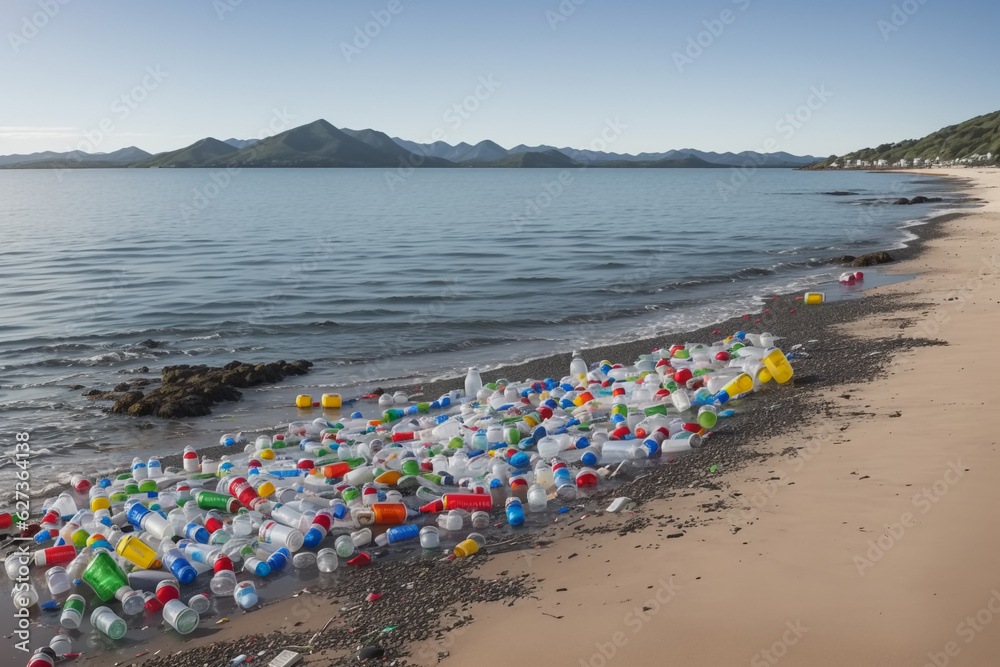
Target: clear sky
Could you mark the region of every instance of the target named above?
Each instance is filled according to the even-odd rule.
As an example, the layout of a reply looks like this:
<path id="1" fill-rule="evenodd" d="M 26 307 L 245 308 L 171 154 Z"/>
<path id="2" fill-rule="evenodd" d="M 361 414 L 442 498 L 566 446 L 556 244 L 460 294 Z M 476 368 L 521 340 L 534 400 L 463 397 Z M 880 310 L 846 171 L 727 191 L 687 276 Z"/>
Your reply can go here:
<path id="1" fill-rule="evenodd" d="M 999 109 L 1000 4 L 992 0 L 708 0 L 297 0 L 3 0 L 0 4 L 0 154 L 72 149 L 88 134 L 99 152 L 135 145 L 153 152 L 175 149 L 205 136 L 249 138 L 270 125 L 282 129 L 324 117 L 338 127 L 370 127 L 417 142 L 438 136 L 451 143 L 492 139 L 507 147 L 522 143 L 587 148 L 615 118 L 621 130 L 607 150 L 632 153 L 682 148 L 722 151 L 759 150 L 770 137 L 782 151 L 826 156 L 888 141 L 920 137 L 941 127 Z"/>

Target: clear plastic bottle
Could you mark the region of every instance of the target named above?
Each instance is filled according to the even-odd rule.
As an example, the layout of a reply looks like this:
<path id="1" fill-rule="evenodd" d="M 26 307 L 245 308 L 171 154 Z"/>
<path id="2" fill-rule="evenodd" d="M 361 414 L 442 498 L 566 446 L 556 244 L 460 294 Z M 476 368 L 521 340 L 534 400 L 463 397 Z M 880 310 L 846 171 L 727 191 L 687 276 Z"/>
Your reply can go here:
<path id="1" fill-rule="evenodd" d="M 528 490 L 527 497 L 528 509 L 532 512 L 541 512 L 546 510 L 547 506 L 547 493 L 544 487 L 538 484 L 532 484 Z"/>
<path id="2" fill-rule="evenodd" d="M 333 549 L 327 548 L 322 548 L 317 554 L 317 565 L 320 572 L 329 573 L 334 572 L 337 568 L 339 564 L 338 552 Z"/>
<path id="3" fill-rule="evenodd" d="M 345 558 L 349 558 L 356 553 L 357 548 L 351 536 L 347 535 L 341 535 L 336 538 L 334 548 L 335 553 Z"/>

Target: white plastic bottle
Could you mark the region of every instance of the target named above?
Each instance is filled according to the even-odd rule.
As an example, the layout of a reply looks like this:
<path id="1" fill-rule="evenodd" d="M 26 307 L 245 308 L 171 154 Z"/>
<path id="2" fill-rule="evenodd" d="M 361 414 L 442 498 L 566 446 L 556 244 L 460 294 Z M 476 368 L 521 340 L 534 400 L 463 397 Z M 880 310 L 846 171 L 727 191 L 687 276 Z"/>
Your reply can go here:
<path id="1" fill-rule="evenodd" d="M 483 387 L 483 383 L 479 371 L 476 367 L 469 367 L 465 382 L 465 395 L 471 398 L 475 398 Z"/>

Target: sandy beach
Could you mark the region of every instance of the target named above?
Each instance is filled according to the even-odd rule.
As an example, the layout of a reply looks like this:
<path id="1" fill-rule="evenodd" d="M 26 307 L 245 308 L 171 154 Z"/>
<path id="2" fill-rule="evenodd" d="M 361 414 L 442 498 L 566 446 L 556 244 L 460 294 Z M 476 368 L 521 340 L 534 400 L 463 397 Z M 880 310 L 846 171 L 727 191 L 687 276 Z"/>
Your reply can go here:
<path id="1" fill-rule="evenodd" d="M 439 650 L 448 652 L 444 665 L 505 665 L 524 655 L 541 664 L 566 665 L 776 665 L 990 665 L 1000 650 L 1000 581 L 994 562 L 1000 543 L 997 434 L 985 415 L 991 414 L 1000 363 L 987 347 L 1000 323 L 998 226 L 1000 222 L 1000 172 L 992 170 L 933 171 L 971 180 L 970 194 L 989 201 L 982 209 L 945 223 L 945 237 L 930 241 L 920 258 L 894 266 L 893 271 L 920 273 L 915 280 L 875 290 L 904 298 L 911 305 L 889 319 L 878 316 L 851 325 L 850 335 L 862 338 L 919 335 L 946 341 L 948 345 L 922 347 L 894 357 L 887 377 L 855 386 L 840 386 L 823 397 L 830 402 L 826 414 L 802 414 L 803 429 L 768 440 L 763 446 L 775 456 L 722 481 L 719 489 L 692 488 L 691 495 L 644 503 L 634 513 L 654 520 L 645 528 L 612 541 L 601 535 L 570 537 L 536 553 L 499 555 L 484 568 L 483 575 L 527 572 L 541 582 L 533 597 L 509 607 L 483 604 L 472 610 L 477 621 L 414 655 L 434 658 L 418 664 L 436 664 Z M 721 501 L 725 505 L 708 524 L 681 531 L 672 526 Z M 591 520 L 620 525 L 626 518 L 614 516 Z M 664 539 L 670 532 L 684 532 L 682 539 Z"/>
<path id="2" fill-rule="evenodd" d="M 488 558 L 379 560 L 373 567 L 325 576 L 296 574 L 277 583 L 261 609 L 210 614 L 183 640 L 149 626 L 128 642 L 79 657 L 85 665 L 220 666 L 243 652 L 265 665 L 282 646 L 313 646 L 305 665 L 348 664 L 362 644 L 382 644 L 389 665 L 506 665 L 525 656 L 552 665 L 778 665 L 986 665 L 1000 644 L 1000 623 L 990 624 L 1000 605 L 1000 579 L 989 571 L 999 521 L 993 517 L 997 438 L 980 415 L 997 394 L 990 384 L 1000 365 L 986 347 L 998 323 L 998 170 L 935 170 L 932 174 L 961 178 L 961 188 L 987 205 L 934 221 L 883 270 L 916 278 L 870 290 L 860 299 L 805 308 L 791 296 L 778 298 L 757 321 L 736 318 L 683 336 L 687 340 L 712 340 L 711 330 L 773 331 L 791 343 L 804 342 L 810 355 L 796 361 L 795 387 L 773 388 L 756 396 L 696 454 L 639 471 L 636 479 L 572 505 L 566 515 L 550 515 L 548 526 L 514 533 L 505 525 L 489 532 Z M 563 355 L 484 373 L 485 380 L 562 374 L 570 358 Z M 665 341 L 645 339 L 585 352 L 588 358 L 631 359 Z M 619 493 L 635 500 L 635 507 L 616 515 L 601 511 Z M 452 379 L 421 387 L 430 396 L 457 385 Z M 377 602 L 358 604 L 372 591 L 385 596 Z"/>

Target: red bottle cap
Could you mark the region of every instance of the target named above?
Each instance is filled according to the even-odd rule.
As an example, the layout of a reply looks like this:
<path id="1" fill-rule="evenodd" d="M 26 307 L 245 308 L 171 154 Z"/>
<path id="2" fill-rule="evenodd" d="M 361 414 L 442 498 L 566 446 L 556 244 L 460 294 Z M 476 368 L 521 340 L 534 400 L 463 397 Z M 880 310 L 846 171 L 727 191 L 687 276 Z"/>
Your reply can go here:
<path id="1" fill-rule="evenodd" d="M 215 560 L 213 566 L 214 572 L 217 573 L 224 570 L 233 571 L 233 564 L 230 558 L 224 554 L 220 554 Z"/>

